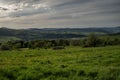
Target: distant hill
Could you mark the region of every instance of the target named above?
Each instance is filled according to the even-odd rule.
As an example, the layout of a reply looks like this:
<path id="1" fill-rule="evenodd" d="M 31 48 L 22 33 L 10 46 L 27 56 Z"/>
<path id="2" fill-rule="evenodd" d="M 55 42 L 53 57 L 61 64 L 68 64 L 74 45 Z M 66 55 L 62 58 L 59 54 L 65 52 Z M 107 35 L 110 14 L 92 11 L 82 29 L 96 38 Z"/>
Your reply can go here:
<path id="1" fill-rule="evenodd" d="M 5 37 L 6 40 L 6 38 L 8 39 L 8 40 L 12 38 L 13 39 L 21 39 L 28 40 L 43 39 L 60 39 L 65 38 L 63 39 L 67 38 L 65 39 L 72 38 L 79 38 L 84 37 L 91 33 L 95 33 L 99 35 L 103 35 L 110 34 L 119 33 L 120 31 L 120 27 L 111 27 L 107 28 L 109 27 L 106 27 L 102 28 L 47 28 L 39 29 L 35 28 L 25 29 L 16 29 L 18 30 L 14 29 L 4 28 L 0 28 L 0 39 L 4 40 L 3 38 Z M 6 37 L 8 37 L 10 38 L 8 38 Z"/>

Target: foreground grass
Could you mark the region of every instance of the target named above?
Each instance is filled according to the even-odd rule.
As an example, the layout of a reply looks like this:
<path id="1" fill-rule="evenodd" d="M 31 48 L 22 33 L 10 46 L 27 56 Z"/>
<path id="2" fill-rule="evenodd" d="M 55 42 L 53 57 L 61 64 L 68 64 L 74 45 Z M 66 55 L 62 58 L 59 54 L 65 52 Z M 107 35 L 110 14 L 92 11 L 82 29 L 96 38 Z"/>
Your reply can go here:
<path id="1" fill-rule="evenodd" d="M 0 80 L 120 80 L 120 46 L 111 46 L 107 47 L 103 47 L 89 48 L 71 47 L 67 47 L 66 49 L 62 50 L 43 49 L 30 50 L 30 49 L 19 50 L 7 51 L 0 51 Z"/>

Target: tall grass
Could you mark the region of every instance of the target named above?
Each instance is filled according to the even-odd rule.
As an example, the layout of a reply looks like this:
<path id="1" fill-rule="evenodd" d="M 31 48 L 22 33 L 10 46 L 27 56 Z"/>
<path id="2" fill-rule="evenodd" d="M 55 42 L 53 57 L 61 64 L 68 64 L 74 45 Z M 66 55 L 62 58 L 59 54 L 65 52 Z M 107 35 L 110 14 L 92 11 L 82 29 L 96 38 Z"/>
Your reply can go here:
<path id="1" fill-rule="evenodd" d="M 106 47 L 89 48 L 73 47 L 67 47 L 66 49 L 62 50 L 43 49 L 28 49 L 20 50 L 4 51 L 0 51 L 0 80 L 120 80 L 120 46 L 110 46 Z"/>

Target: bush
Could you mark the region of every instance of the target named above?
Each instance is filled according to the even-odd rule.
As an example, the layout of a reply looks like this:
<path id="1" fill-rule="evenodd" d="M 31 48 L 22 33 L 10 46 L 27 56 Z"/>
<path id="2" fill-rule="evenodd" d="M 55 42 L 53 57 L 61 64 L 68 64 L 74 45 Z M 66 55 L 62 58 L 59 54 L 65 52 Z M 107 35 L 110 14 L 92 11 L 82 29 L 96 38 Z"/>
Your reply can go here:
<path id="1" fill-rule="evenodd" d="M 15 49 L 17 49 L 22 48 L 22 47 L 20 43 L 16 43 L 13 47 Z"/>
<path id="2" fill-rule="evenodd" d="M 11 50 L 11 46 L 6 44 L 3 44 L 0 46 L 0 50 Z"/>
<path id="3" fill-rule="evenodd" d="M 101 41 L 95 34 L 91 34 L 87 37 L 89 38 L 83 39 L 83 43 L 82 46 L 85 47 L 95 47 L 100 46 L 101 42 Z"/>
<path id="4" fill-rule="evenodd" d="M 54 50 L 58 50 L 65 49 L 65 47 L 63 46 L 57 46 L 52 49 Z"/>

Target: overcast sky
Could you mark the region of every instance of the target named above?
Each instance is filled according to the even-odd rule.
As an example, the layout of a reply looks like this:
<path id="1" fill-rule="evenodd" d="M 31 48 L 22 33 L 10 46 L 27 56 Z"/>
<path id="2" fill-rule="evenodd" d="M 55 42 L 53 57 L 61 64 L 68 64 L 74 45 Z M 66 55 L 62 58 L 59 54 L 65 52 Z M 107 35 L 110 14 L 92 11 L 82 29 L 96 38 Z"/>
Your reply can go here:
<path id="1" fill-rule="evenodd" d="M 109 27 L 120 26 L 120 0 L 0 0 L 0 27 L 17 28 L 56 28 L 71 28 L 79 27 L 77 28 L 86 27 Z"/>

